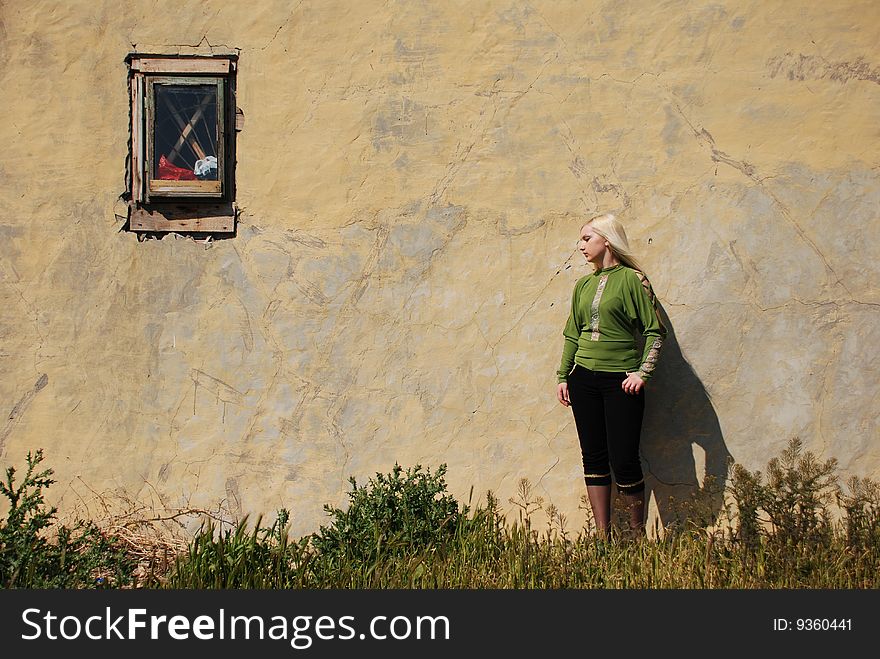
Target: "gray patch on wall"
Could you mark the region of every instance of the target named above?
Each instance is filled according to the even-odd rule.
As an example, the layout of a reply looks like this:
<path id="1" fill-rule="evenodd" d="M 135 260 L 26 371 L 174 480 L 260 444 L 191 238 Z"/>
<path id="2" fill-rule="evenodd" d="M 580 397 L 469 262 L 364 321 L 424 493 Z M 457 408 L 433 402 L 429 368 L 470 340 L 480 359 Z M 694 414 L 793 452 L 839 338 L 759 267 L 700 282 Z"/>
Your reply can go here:
<path id="1" fill-rule="evenodd" d="M 33 387 L 25 393 L 12 409 L 2 430 L 0 430 L 0 458 L 5 454 L 5 444 L 6 440 L 35 397 L 37 393 L 43 389 L 48 383 L 48 376 L 44 372 L 37 380 Z"/>
<path id="2" fill-rule="evenodd" d="M 818 80 L 827 79 L 842 83 L 853 79 L 880 84 L 880 67 L 873 67 L 862 56 L 853 61 L 831 62 L 819 56 L 788 53 L 770 58 L 767 63 L 771 78 L 775 78 L 781 75 L 792 81 Z"/>

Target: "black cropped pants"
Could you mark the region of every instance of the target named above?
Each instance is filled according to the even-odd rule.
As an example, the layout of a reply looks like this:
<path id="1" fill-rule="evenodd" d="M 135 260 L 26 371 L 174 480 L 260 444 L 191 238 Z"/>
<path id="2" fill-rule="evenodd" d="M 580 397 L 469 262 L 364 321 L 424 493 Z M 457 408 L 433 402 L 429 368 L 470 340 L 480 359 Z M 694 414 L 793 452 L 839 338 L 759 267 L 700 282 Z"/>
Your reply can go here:
<path id="1" fill-rule="evenodd" d="M 639 447 L 645 400 L 644 388 L 636 395 L 625 393 L 621 385 L 627 373 L 593 371 L 577 365 L 567 379 L 569 396 L 581 447 L 586 485 L 610 485 L 612 481 L 612 469 L 619 492 L 633 494 L 644 490 L 644 480 L 640 462 Z"/>

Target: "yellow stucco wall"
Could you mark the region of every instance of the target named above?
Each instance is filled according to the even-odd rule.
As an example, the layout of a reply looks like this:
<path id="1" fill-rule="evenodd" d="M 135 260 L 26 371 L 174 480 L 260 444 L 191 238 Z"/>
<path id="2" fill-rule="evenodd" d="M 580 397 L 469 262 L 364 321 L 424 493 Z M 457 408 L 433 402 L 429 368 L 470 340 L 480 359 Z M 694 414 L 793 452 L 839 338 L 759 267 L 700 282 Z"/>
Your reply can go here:
<path id="1" fill-rule="evenodd" d="M 0 7 L 0 371 L 0 462 L 20 465 L 27 450 L 42 446 L 59 482 L 50 493 L 63 509 L 89 504 L 95 494 L 134 498 L 158 507 L 222 507 L 234 516 L 291 509 L 294 533 L 312 532 L 323 519 L 323 503 L 343 504 L 349 474 L 364 479 L 395 464 L 449 465 L 449 488 L 462 499 L 492 489 L 505 504 L 524 476 L 577 527 L 583 482 L 572 416 L 555 402 L 555 378 L 571 287 L 587 267 L 573 248 L 581 220 L 599 211 L 619 211 L 669 318 L 673 333 L 650 393 L 643 448 L 654 510 L 723 466 L 728 456 L 757 469 L 796 435 L 820 455 L 839 458 L 843 475 L 879 476 L 876 345 L 880 344 L 877 218 L 880 199 L 880 5 L 875 2 L 518 2 L 169 1 L 89 2 L 4 2 Z M 238 102 L 246 121 L 237 143 L 238 233 L 206 244 L 174 235 L 141 243 L 123 228 L 128 119 L 125 57 L 129 52 L 207 53 L 239 51 Z"/>

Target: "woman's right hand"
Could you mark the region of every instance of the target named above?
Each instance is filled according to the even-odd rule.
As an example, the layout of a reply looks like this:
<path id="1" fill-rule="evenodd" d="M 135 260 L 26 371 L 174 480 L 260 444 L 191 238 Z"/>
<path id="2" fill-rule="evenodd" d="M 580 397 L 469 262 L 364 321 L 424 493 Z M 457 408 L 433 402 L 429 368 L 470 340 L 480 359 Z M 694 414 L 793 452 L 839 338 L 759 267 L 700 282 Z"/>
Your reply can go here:
<path id="1" fill-rule="evenodd" d="M 559 401 L 562 405 L 567 407 L 570 406 L 570 399 L 568 390 L 568 386 L 567 382 L 562 382 L 558 384 L 557 391 L 557 396 Z"/>

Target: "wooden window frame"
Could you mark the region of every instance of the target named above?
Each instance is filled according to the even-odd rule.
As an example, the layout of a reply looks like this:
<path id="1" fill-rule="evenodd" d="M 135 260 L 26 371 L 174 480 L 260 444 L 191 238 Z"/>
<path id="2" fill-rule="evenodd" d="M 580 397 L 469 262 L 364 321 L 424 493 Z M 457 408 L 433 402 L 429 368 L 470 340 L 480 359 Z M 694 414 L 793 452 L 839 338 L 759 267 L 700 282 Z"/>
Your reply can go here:
<path id="1" fill-rule="evenodd" d="M 180 56 L 145 54 L 130 54 L 126 59 L 129 69 L 129 88 L 131 103 L 131 149 L 129 155 L 129 230 L 140 232 L 192 232 L 235 233 L 234 180 L 236 120 L 235 89 L 238 55 Z M 209 180 L 181 181 L 154 178 L 152 169 L 155 128 L 154 91 L 157 85 L 217 85 L 217 147 L 218 177 L 216 181 Z"/>
<path id="2" fill-rule="evenodd" d="M 226 131 L 224 125 L 225 81 L 220 77 L 151 76 L 145 78 L 145 146 L 146 152 L 144 197 L 149 201 L 164 197 L 207 197 L 219 199 L 223 198 L 224 178 L 226 169 L 224 144 Z M 156 97 L 155 92 L 158 86 L 186 87 L 191 86 L 212 86 L 216 89 L 217 107 L 217 144 L 218 176 L 217 181 L 185 181 L 157 179 L 153 177 L 154 148 L 157 109 L 154 105 Z"/>

